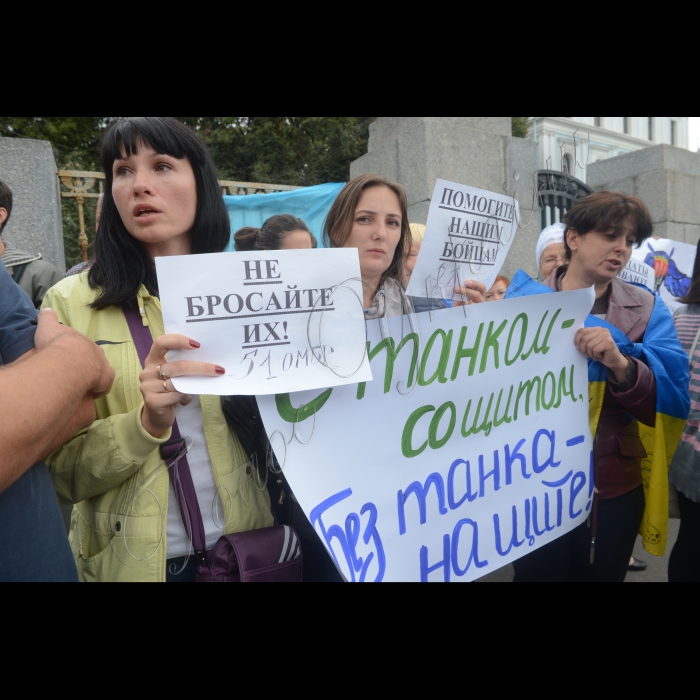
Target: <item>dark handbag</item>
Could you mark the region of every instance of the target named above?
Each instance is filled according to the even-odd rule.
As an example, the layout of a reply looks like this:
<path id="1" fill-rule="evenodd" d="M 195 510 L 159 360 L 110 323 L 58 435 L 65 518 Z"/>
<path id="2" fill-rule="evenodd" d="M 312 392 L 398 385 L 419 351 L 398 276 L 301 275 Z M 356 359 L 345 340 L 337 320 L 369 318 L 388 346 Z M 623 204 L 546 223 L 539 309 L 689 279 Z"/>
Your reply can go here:
<path id="1" fill-rule="evenodd" d="M 176 420 L 172 430 L 172 439 L 161 447 L 161 453 L 168 466 L 168 470 L 178 501 L 186 532 L 190 538 L 200 565 L 197 575 L 197 582 L 209 583 L 302 583 L 303 560 L 300 542 L 297 533 L 287 525 L 223 536 L 210 552 L 206 552 L 206 541 L 204 525 L 187 457 L 187 449 Z M 139 312 L 125 308 L 124 313 L 143 368 L 154 342 L 149 329 L 143 325 Z"/>

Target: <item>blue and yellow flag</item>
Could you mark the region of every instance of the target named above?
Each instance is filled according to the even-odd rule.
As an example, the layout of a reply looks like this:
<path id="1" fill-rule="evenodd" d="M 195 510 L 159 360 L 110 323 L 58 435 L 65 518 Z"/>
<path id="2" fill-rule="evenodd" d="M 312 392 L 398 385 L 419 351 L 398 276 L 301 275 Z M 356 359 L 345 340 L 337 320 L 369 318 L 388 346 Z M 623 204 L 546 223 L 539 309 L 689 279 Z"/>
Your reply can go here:
<path id="1" fill-rule="evenodd" d="M 641 532 L 646 550 L 655 556 L 665 556 L 668 535 L 669 509 L 669 468 L 685 428 L 690 408 L 689 383 L 689 360 L 679 341 L 671 315 L 661 298 L 657 296 L 655 306 L 643 342 L 639 344 L 632 343 L 620 330 L 603 320 L 589 315 L 585 327 L 600 327 L 609 330 L 620 351 L 626 355 L 640 360 L 649 366 L 654 373 L 657 385 L 657 413 L 655 426 L 639 425 L 640 437 L 648 455 L 642 464 L 643 479 L 646 495 L 646 510 Z M 589 359 L 590 432 L 595 436 L 598 429 L 607 383 L 607 368 L 600 363 Z M 550 288 L 535 281 L 521 270 L 517 273 L 506 298 L 515 298 L 555 292 Z"/>

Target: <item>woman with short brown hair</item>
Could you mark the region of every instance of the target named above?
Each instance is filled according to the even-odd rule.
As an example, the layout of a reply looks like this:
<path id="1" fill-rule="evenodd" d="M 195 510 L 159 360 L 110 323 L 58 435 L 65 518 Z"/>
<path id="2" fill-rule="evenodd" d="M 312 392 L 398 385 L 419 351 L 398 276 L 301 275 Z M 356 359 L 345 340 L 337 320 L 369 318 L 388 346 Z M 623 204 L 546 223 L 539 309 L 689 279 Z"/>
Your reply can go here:
<path id="1" fill-rule="evenodd" d="M 641 528 L 646 506 L 645 490 L 643 486 L 642 462 L 648 455 L 640 437 L 640 424 L 653 430 L 657 423 L 657 385 L 663 379 L 666 388 L 670 377 L 682 377 L 678 361 L 683 353 L 666 308 L 647 290 L 616 279 L 630 261 L 632 251 L 652 235 L 653 227 L 648 209 L 640 199 L 620 193 L 600 192 L 580 200 L 566 216 L 565 244 L 569 263 L 556 269 L 543 284 L 555 293 L 595 287 L 596 301 L 590 314 L 606 324 L 591 319 L 575 338 L 577 347 L 601 373 L 601 380 L 593 384 L 592 405 L 599 413 L 597 433 L 594 442 L 594 466 L 597 495 L 589 521 L 567 535 L 515 563 L 516 582 L 624 582 L 636 540 Z M 508 296 L 528 296 L 527 286 L 538 288 L 531 293 L 542 293 L 542 288 L 533 281 L 516 278 L 511 290 L 523 290 Z M 689 402 L 683 386 L 671 390 L 681 413 Z M 652 365 L 663 368 L 665 376 L 657 378 Z M 635 358 L 622 353 L 619 347 L 628 348 Z M 664 348 L 663 358 L 656 350 L 660 343 Z M 667 444 L 671 455 L 676 445 Z"/>

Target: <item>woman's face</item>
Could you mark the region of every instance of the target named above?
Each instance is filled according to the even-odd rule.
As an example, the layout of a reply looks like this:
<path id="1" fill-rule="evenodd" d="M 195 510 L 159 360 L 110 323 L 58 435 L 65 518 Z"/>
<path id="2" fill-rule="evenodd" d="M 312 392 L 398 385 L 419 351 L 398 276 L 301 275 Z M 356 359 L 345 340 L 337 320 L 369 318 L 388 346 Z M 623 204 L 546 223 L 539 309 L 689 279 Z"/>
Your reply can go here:
<path id="1" fill-rule="evenodd" d="M 564 243 L 559 244 L 553 244 L 547 247 L 542 255 L 541 262 L 540 272 L 543 280 L 547 280 L 556 269 L 566 264 L 567 259 L 566 254 L 566 249 Z"/>
<path id="2" fill-rule="evenodd" d="M 279 250 L 309 250 L 313 248 L 312 244 L 311 237 L 308 231 L 299 230 L 284 235 Z"/>
<path id="3" fill-rule="evenodd" d="M 344 248 L 357 248 L 359 252 L 362 278 L 376 284 L 391 266 L 402 235 L 402 221 L 400 200 L 394 191 L 386 187 L 373 187 L 364 192 L 356 208 L 352 230 Z"/>
<path id="4" fill-rule="evenodd" d="M 414 242 L 406 260 L 406 268 L 407 280 L 411 281 L 410 280 L 414 271 L 417 262 L 421 247 L 421 244 L 415 244 Z"/>
<path id="5" fill-rule="evenodd" d="M 195 221 L 198 201 L 194 171 L 188 159 L 180 160 L 170 156 L 157 154 L 149 145 L 140 143 L 138 153 L 116 160 L 113 166 L 113 183 L 112 192 L 118 211 L 127 230 L 135 239 L 143 243 L 154 257 L 158 255 L 187 254 L 191 246 L 190 233 Z"/>
<path id="6" fill-rule="evenodd" d="M 500 301 L 504 299 L 508 290 L 508 288 L 506 284 L 500 281 L 498 281 L 487 293 L 485 298 L 486 302 Z"/>
<path id="7" fill-rule="evenodd" d="M 626 268 L 633 253 L 633 248 L 636 243 L 636 233 L 628 221 L 618 234 L 613 230 L 605 232 L 593 231 L 583 236 L 579 235 L 575 230 L 569 232 L 569 245 L 572 251 L 572 264 L 582 273 L 595 283 L 600 283 L 612 281 Z"/>

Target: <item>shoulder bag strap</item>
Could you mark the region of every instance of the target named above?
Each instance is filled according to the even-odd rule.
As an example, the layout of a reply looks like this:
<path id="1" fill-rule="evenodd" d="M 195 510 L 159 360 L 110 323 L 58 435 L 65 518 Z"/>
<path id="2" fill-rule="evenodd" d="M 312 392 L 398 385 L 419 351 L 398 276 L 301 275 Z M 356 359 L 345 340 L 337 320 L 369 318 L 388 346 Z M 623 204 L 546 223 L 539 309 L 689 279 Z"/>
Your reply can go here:
<path id="1" fill-rule="evenodd" d="M 161 447 L 161 454 L 166 462 L 175 493 L 177 498 L 186 532 L 191 540 L 197 555 L 203 560 L 206 555 L 206 538 L 203 520 L 187 457 L 186 444 L 182 437 L 176 420 L 172 429 L 172 440 Z M 149 328 L 144 326 L 139 312 L 131 309 L 125 309 L 124 313 L 143 369 L 153 344 L 153 339 Z"/>
<path id="2" fill-rule="evenodd" d="M 13 276 L 12 274 L 13 279 L 18 286 L 20 283 L 29 264 L 27 264 L 16 266 L 13 270 Z"/>

